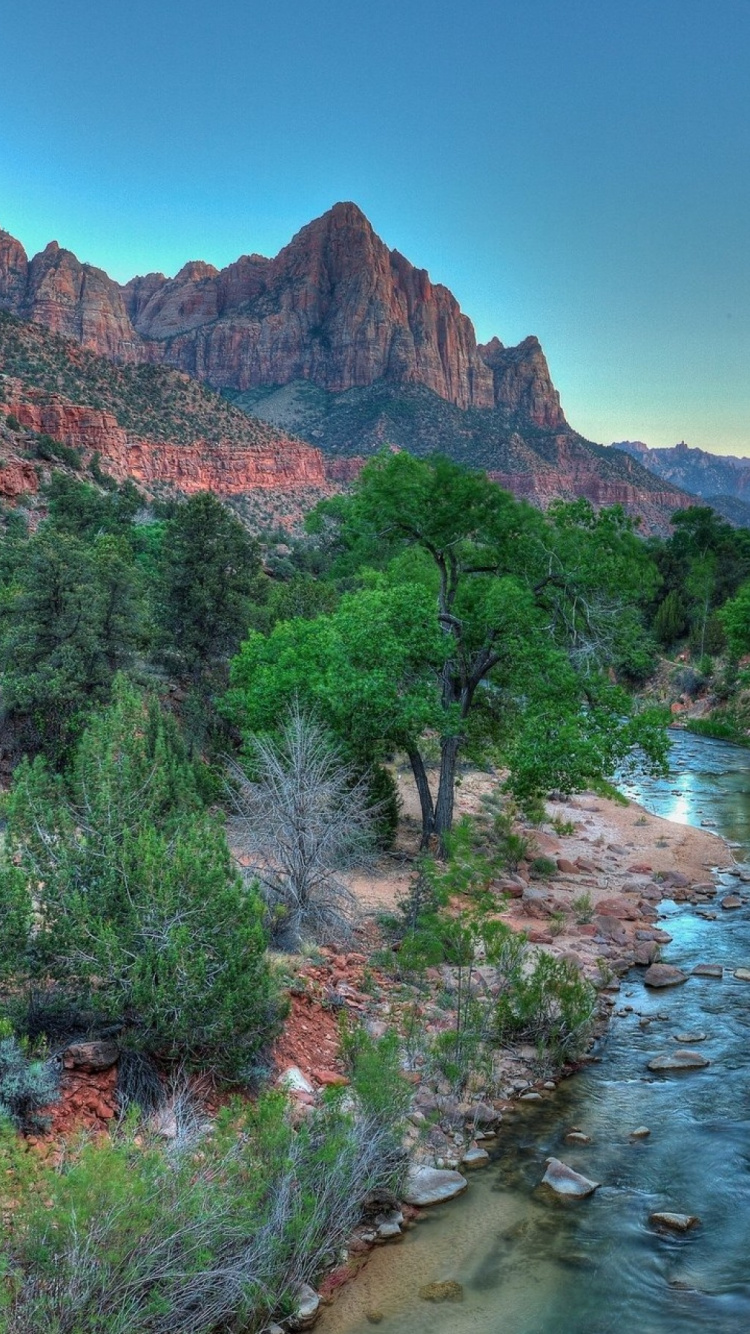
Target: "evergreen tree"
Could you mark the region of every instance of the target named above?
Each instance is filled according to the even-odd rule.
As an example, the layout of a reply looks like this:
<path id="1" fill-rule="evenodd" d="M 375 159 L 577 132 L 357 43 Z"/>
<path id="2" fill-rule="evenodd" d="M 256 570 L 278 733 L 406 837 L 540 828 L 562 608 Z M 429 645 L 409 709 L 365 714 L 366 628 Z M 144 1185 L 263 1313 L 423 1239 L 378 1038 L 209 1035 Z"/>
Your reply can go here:
<path id="1" fill-rule="evenodd" d="M 158 618 L 164 645 L 170 653 L 197 679 L 235 651 L 249 623 L 251 601 L 260 588 L 261 568 L 256 545 L 238 520 L 210 493 L 200 493 L 181 505 L 167 525 L 161 555 L 160 584 L 158 596 Z"/>

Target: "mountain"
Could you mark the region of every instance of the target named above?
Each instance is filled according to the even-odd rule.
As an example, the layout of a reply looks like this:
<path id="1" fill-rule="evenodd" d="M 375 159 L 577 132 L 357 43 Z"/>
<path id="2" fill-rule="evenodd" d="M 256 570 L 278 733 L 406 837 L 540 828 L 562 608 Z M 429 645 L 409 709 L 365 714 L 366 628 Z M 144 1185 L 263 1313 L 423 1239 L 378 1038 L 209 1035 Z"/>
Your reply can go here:
<path id="1" fill-rule="evenodd" d="M 86 384 L 55 389 L 72 403 L 95 408 L 110 374 L 113 392 L 129 375 L 127 401 L 108 402 L 118 427 L 154 444 L 165 444 L 157 410 L 135 424 L 128 416 L 132 394 L 154 384 L 169 398 L 172 443 L 189 443 L 175 414 L 183 414 L 195 436 L 195 382 L 220 390 L 233 404 L 231 420 L 216 401 L 211 410 L 236 441 L 244 439 L 239 410 L 263 419 L 288 453 L 291 434 L 334 457 L 323 468 L 327 481 L 344 482 L 356 473 L 362 458 L 385 445 L 424 454 L 440 451 L 471 465 L 484 467 L 506 487 L 543 505 L 554 499 L 586 495 L 596 504 L 622 503 L 650 529 L 664 529 L 673 510 L 691 502 L 673 486 L 658 482 L 632 458 L 587 442 L 567 424 L 541 345 L 534 336 L 507 348 L 497 338 L 478 346 L 472 324 L 450 292 L 381 241 L 357 205 L 342 202 L 303 228 L 273 260 L 251 253 L 220 270 L 200 260 L 188 262 L 173 279 L 155 272 L 122 285 L 53 242 L 30 260 L 18 240 L 0 232 L 0 306 L 32 328 L 41 327 L 100 358 L 86 363 Z M 169 385 L 152 377 L 169 373 L 184 373 Z M 20 377 L 28 387 L 39 388 L 33 374 Z"/>
<path id="2" fill-rule="evenodd" d="M 614 444 L 613 448 L 627 453 L 655 475 L 669 483 L 707 500 L 723 497 L 750 502 L 750 459 L 710 453 L 682 442 L 673 447 L 652 448 L 642 442 L 625 441 Z"/>

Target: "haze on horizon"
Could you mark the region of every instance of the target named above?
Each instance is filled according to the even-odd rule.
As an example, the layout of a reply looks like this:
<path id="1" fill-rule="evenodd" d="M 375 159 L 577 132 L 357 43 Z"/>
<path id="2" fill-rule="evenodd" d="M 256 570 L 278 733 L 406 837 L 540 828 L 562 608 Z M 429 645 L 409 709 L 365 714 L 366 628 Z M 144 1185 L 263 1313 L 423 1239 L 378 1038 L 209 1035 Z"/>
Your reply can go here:
<path id="1" fill-rule="evenodd" d="M 569 422 L 588 438 L 602 442 L 638 438 L 655 447 L 686 443 L 722 453 L 750 454 L 750 81 L 750 8 L 745 0 L 638 0 L 617 9 L 586 0 L 538 0 L 532 11 L 519 0 L 476 0 L 472 6 L 412 0 L 376 0 L 361 9 L 333 0 L 312 6 L 289 0 L 282 12 L 252 1 L 134 0 L 127 8 L 108 0 L 73 0 L 64 8 L 39 0 L 32 25 L 19 5 L 3 16 L 6 57 L 0 94 L 0 223 L 34 253 L 52 238 L 121 281 L 154 269 L 174 274 L 188 259 L 200 258 L 221 266 L 252 250 L 273 255 L 306 223 L 342 198 L 356 201 L 383 239 L 452 290 L 484 342 L 495 333 L 508 345 L 534 332 L 542 342 Z"/>

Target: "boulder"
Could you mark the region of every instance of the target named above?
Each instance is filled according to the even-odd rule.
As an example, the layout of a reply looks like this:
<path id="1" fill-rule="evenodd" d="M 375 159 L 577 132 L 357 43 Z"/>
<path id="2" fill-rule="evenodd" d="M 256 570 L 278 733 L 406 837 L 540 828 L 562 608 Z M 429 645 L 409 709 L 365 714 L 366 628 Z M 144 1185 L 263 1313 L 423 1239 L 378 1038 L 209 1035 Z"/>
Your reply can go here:
<path id="1" fill-rule="evenodd" d="M 641 916 L 637 905 L 630 899 L 623 896 L 613 896 L 601 899 L 597 904 L 597 912 L 605 916 L 610 916 L 622 920 L 636 920 Z"/>
<path id="2" fill-rule="evenodd" d="M 546 1160 L 546 1169 L 542 1182 L 552 1189 L 556 1194 L 568 1198 L 583 1198 L 591 1194 L 598 1188 L 599 1184 L 576 1172 L 566 1164 L 557 1158 L 551 1157 Z"/>
<path id="3" fill-rule="evenodd" d="M 720 903 L 721 908 L 725 910 L 737 909 L 742 907 L 742 901 L 739 896 L 730 894 L 723 898 Z"/>
<path id="4" fill-rule="evenodd" d="M 648 1063 L 648 1068 L 653 1071 L 675 1071 L 697 1069 L 707 1067 L 710 1063 L 709 1059 L 695 1051 L 679 1049 L 671 1053 L 653 1058 Z"/>
<path id="5" fill-rule="evenodd" d="M 644 1139 L 649 1137 L 651 1133 L 650 1129 L 645 1126 L 640 1126 L 631 1132 L 629 1138 L 632 1139 Z"/>
<path id="6" fill-rule="evenodd" d="M 671 965 L 660 963 L 654 963 L 645 973 L 643 979 L 644 985 L 653 988 L 664 988 L 682 984 L 687 981 L 687 974 L 678 968 Z"/>
<path id="7" fill-rule="evenodd" d="M 109 1040 L 101 1040 L 72 1044 L 63 1052 L 63 1064 L 65 1069 L 76 1069 L 84 1072 L 93 1073 L 111 1068 L 117 1061 L 119 1057 L 119 1048 L 116 1042 Z"/>
<path id="8" fill-rule="evenodd" d="M 689 1031 L 673 1034 L 675 1041 L 685 1044 L 690 1043 L 698 1043 L 706 1040 L 707 1035 L 704 1031 Z"/>
<path id="9" fill-rule="evenodd" d="M 468 1184 L 465 1177 L 455 1170 L 434 1168 L 423 1165 L 412 1165 L 409 1170 L 403 1195 L 404 1201 L 411 1206 L 423 1207 L 444 1202 L 453 1198 L 464 1191 Z"/>
<path id="10" fill-rule="evenodd" d="M 565 1143 L 580 1145 L 589 1145 L 592 1141 L 591 1137 L 583 1132 L 572 1130 L 565 1135 Z"/>
<path id="11" fill-rule="evenodd" d="M 750 982 L 750 969 L 741 967 L 734 971 L 734 977 L 738 980 L 748 982 Z"/>
<path id="12" fill-rule="evenodd" d="M 652 1225 L 672 1231 L 683 1233 L 700 1224 L 700 1220 L 697 1216 L 664 1211 L 651 1213 L 649 1220 Z"/>
<path id="13" fill-rule="evenodd" d="M 723 965 L 707 963 L 700 963 L 692 969 L 692 975 L 719 978 L 723 978 Z"/>
<path id="14" fill-rule="evenodd" d="M 572 861 L 564 857 L 557 857 L 557 863 L 558 871 L 563 874 L 574 875 L 578 874 L 580 868 Z"/>

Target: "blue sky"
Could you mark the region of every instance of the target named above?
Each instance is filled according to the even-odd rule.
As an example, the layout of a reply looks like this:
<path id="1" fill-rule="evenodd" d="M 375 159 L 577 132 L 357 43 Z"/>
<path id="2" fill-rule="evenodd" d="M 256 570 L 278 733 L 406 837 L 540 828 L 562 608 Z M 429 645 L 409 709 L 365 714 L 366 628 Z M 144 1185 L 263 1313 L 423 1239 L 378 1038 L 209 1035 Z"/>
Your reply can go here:
<path id="1" fill-rule="evenodd" d="M 750 0 L 378 0 L 289 0 L 277 5 L 249 0 L 117 0 L 34 1 L 6 0 L 2 21 L 3 72 L 0 81 L 0 223 L 34 252 L 52 237 L 121 280 L 155 268 L 172 274 L 190 257 L 223 265 L 245 252 L 274 253 L 305 223 L 342 198 L 357 201 L 384 240 L 452 289 L 483 340 L 495 333 L 507 344 L 534 332 L 542 341 L 570 423 L 594 440 L 642 439 L 656 446 L 686 441 L 723 452 L 750 453 Z"/>

